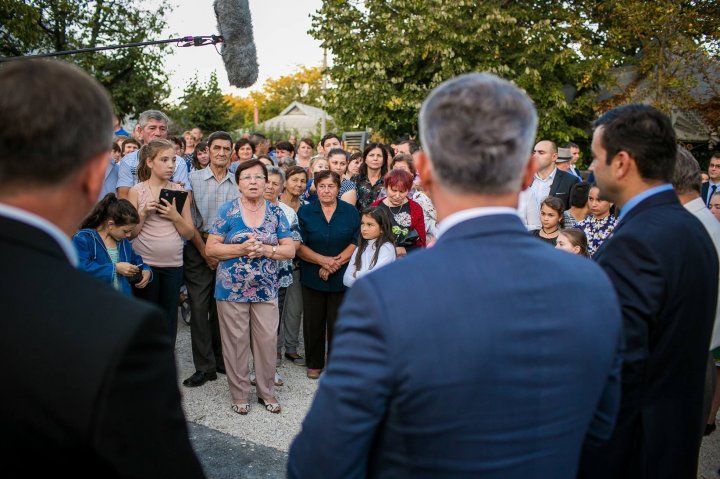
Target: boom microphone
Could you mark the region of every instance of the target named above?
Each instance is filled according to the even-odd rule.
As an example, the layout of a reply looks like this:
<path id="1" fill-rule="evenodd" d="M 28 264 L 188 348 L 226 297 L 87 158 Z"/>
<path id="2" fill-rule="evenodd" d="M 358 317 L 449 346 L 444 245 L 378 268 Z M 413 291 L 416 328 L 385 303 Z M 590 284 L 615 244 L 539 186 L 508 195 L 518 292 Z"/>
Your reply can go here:
<path id="1" fill-rule="evenodd" d="M 248 0 L 215 0 L 214 5 L 215 12 L 218 23 L 218 30 L 223 39 L 221 53 L 230 84 L 242 88 L 250 87 L 257 81 L 258 73 L 258 68 L 255 43 L 254 43 L 251 17 Z"/>

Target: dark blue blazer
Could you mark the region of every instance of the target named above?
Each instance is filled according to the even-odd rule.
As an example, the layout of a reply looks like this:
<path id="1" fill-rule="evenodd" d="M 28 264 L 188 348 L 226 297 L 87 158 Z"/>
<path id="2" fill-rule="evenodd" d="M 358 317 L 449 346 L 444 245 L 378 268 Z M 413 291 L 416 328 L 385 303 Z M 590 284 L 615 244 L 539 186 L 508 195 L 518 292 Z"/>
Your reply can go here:
<path id="1" fill-rule="evenodd" d="M 706 182 L 702 183 L 701 191 L 701 195 L 703 202 L 707 205 L 709 202 L 708 194 L 709 194 L 710 187 L 710 183 L 709 182 Z M 720 192 L 720 188 L 719 187 L 716 191 L 716 192 Z"/>
<path id="2" fill-rule="evenodd" d="M 467 220 L 449 229 L 431 249 L 408 256 L 361 279 L 348 291 L 336 325 L 330 362 L 302 430 L 290 449 L 288 477 L 331 478 L 385 477 L 390 478 L 575 478 L 583 438 L 604 439 L 610 434 L 619 399 L 619 344 L 621 337 L 621 318 L 616 296 L 606 275 L 593 261 L 552 248 L 530 236 L 517 216 L 501 214 Z M 592 291 L 593 305 L 589 306 L 585 295 Z"/>
<path id="3" fill-rule="evenodd" d="M 601 246 L 593 258 L 605 269 L 615 286 L 621 305 L 627 347 L 623 353 L 621 410 L 611 439 L 602 447 L 585 447 L 580 476 L 591 478 L 696 478 L 697 460 L 704 420 L 702 411 L 704 378 L 710 338 L 714 321 L 717 294 L 718 260 L 712 241 L 700 221 L 682 206 L 673 190 L 650 196 L 630 210 L 615 227 L 612 237 Z"/>

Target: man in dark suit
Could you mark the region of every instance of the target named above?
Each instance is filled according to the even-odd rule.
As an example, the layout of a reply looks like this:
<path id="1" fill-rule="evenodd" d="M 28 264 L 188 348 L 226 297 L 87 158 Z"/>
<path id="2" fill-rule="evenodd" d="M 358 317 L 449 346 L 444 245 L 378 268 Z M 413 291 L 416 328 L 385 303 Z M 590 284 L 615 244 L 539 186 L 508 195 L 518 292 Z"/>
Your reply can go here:
<path id="1" fill-rule="evenodd" d="M 714 153 L 709 162 L 708 171 L 708 181 L 702 184 L 701 191 L 701 196 L 706 206 L 710 205 L 710 199 L 715 192 L 720 192 L 720 152 Z"/>
<path id="2" fill-rule="evenodd" d="M 603 244 L 594 257 L 613 281 L 622 308 L 626 347 L 623 353 L 621 408 L 612 438 L 602 447 L 589 446 L 584 449 L 580 476 L 590 478 L 695 478 L 703 417 L 703 389 L 709 343 L 714 321 L 718 286 L 718 259 L 712 241 L 700 221 L 682 206 L 670 184 L 676 160 L 676 139 L 670 120 L 662 113 L 647 105 L 627 105 L 610 111 L 597 120 L 592 142 L 595 176 L 602 195 L 622 210 L 612 236 Z"/>
<path id="3" fill-rule="evenodd" d="M 331 360 L 301 432 L 290 449 L 289 476 L 328 478 L 382 477 L 503 478 L 574 478 L 583 439 L 600 440 L 610 434 L 618 402 L 621 323 L 618 303 L 609 280 L 593 262 L 549 247 L 528 235 L 515 210 L 520 189 L 531 184 L 537 162 L 530 156 L 538 119 L 530 99 L 515 86 L 490 74 L 473 73 L 444 82 L 423 103 L 419 121 L 424 150 L 416 164 L 425 189 L 436 203 L 441 233 L 434 247 L 390 264 L 360 279 L 348 292 L 337 321 Z M 585 292 L 593 291 L 593 307 L 588 307 Z"/>
<path id="4" fill-rule="evenodd" d="M 7 64 L 0 71 L 0 274 L 3 286 L 0 290 L 0 360 L 5 365 L 0 403 L 0 457 L 5 477 L 49 477 L 65 473 L 78 477 L 164 477 L 203 478 L 203 472 L 189 441 L 179 393 L 172 347 L 160 310 L 124 296 L 73 267 L 77 257 L 69 238 L 96 201 L 104 179 L 112 138 L 112 110 L 107 94 L 97 82 L 79 70 L 61 62 L 36 60 Z"/>
<path id="5" fill-rule="evenodd" d="M 558 148 L 554 142 L 547 140 L 542 140 L 536 144 L 532 152 L 533 156 L 533 161 L 537 162 L 537 170 L 529 188 L 522 193 L 520 197 L 519 213 L 525 225 L 530 229 L 537 229 L 541 227 L 540 218 L 541 202 L 549 196 L 557 197 L 563 201 L 565 211 L 570 208 L 569 199 L 571 187 L 581 179 L 567 172 L 563 171 L 557 167 L 558 155 Z"/>

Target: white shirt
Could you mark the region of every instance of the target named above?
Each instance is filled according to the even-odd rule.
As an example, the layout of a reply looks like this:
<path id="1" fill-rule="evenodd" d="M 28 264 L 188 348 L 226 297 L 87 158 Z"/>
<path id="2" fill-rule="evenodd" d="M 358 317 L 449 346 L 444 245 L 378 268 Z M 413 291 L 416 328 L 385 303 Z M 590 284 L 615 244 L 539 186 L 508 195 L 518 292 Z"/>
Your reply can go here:
<path id="1" fill-rule="evenodd" d="M 543 200 L 549 196 L 552 183 L 554 180 L 557 170 L 555 167 L 547 178 L 542 179 L 536 174 L 531 185 L 528 189 L 521 193 L 519 212 L 523 221 L 529 230 L 541 228 L 540 215 L 541 204 Z"/>
<path id="2" fill-rule="evenodd" d="M 377 239 L 373 239 L 368 241 L 367 245 L 361 256 L 361 267 L 357 271 L 355 267 L 355 261 L 359 248 L 356 248 L 351 257 L 343 277 L 343 282 L 347 287 L 351 287 L 357 279 L 383 266 L 392 262 L 396 259 L 396 254 L 394 246 L 390 243 L 385 243 L 381 246 L 376 264 L 370 267 L 376 248 Z"/>
<path id="3" fill-rule="evenodd" d="M 683 205 L 685 208 L 700 220 L 710 236 L 712 240 L 719 258 L 720 256 L 720 223 L 705 205 L 702 198 L 699 197 Z M 720 300 L 716 306 L 716 313 L 714 326 L 710 346 L 710 350 L 717 348 L 720 344 Z"/>
<path id="4" fill-rule="evenodd" d="M 63 251 L 71 264 L 76 268 L 78 264 L 78 259 L 76 249 L 66 234 L 55 225 L 44 218 L 25 210 L 1 203 L 0 204 L 0 215 L 34 227 L 46 233 L 56 241 Z"/>

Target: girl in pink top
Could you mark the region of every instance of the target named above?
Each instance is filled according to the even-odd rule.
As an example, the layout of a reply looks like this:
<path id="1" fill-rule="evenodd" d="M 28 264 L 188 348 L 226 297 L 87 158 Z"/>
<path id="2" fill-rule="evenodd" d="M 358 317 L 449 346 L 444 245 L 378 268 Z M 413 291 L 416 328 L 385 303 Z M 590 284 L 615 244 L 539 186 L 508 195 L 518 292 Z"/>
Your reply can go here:
<path id="1" fill-rule="evenodd" d="M 155 139 L 146 144 L 140 149 L 137 175 L 140 182 L 130 189 L 128 199 L 138 210 L 140 220 L 134 231 L 133 248 L 153 270 L 153 281 L 144 289 L 135 291 L 136 296 L 158 304 L 165 312 L 173 344 L 175 340 L 177 324 L 177 309 L 178 297 L 183 278 L 183 239 L 191 239 L 195 232 L 190 213 L 190 198 L 186 199 L 181 214 L 177 211 L 175 200 L 169 204 L 166 199 L 159 200 L 161 189 L 182 190 L 181 186 L 170 181 L 175 169 L 176 156 L 174 143 L 163 139 Z"/>

